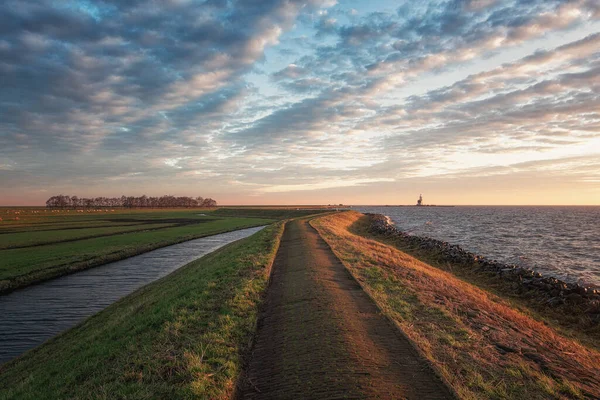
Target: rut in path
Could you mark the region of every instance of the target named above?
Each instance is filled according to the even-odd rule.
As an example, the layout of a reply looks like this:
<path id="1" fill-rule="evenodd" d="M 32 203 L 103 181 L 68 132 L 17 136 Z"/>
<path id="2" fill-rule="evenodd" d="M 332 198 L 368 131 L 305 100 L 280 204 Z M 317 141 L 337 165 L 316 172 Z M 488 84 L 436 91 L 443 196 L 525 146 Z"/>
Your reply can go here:
<path id="1" fill-rule="evenodd" d="M 377 307 L 354 280 L 316 231 L 304 219 L 287 223 L 273 267 L 271 283 L 260 319 L 255 345 L 249 364 L 236 395 L 237 399 L 334 399 L 351 398 L 420 399 L 452 399 L 452 395 L 414 350 L 411 345 L 378 311 Z"/>

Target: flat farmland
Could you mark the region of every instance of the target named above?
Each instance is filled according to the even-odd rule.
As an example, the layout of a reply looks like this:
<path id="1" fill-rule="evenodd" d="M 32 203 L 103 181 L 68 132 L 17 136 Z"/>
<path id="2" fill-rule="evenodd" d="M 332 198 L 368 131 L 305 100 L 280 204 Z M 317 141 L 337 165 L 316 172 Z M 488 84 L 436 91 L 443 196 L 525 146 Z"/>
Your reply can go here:
<path id="1" fill-rule="evenodd" d="M 228 231 L 268 224 L 278 219 L 279 215 L 257 217 L 253 215 L 245 216 L 234 211 L 228 216 L 222 216 L 212 210 L 201 209 L 165 210 L 53 210 L 29 208 L 2 208 L 0 214 L 0 294 L 37 282 L 128 257 L 171 244 Z"/>

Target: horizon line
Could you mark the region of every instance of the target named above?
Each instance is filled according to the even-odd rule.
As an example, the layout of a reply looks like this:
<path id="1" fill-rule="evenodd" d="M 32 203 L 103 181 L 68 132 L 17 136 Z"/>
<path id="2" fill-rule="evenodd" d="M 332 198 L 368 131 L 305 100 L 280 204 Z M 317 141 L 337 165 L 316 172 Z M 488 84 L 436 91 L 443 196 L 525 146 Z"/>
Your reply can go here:
<path id="1" fill-rule="evenodd" d="M 419 206 L 415 204 L 334 204 L 222 204 L 215 207 L 303 207 L 335 207 L 339 208 L 348 207 L 419 207 L 423 208 L 432 207 L 520 207 L 598 207 L 600 204 L 435 204 Z M 49 208 L 44 205 L 0 205 L 0 208 L 18 207 L 25 208 Z M 201 208 L 199 207 L 161 207 L 164 208 Z M 133 208 L 162 208 L 160 207 L 130 207 Z M 107 208 L 103 206 L 95 208 Z M 126 208 L 124 207 L 112 207 L 115 208 Z M 73 207 L 64 207 L 68 209 Z"/>

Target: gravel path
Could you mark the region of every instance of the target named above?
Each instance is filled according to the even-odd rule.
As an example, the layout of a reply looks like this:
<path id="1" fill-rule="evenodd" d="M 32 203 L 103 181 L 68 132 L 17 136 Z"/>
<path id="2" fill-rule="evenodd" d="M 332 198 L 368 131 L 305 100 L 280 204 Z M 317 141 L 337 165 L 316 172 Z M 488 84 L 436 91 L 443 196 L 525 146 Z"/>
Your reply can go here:
<path id="1" fill-rule="evenodd" d="M 414 350 L 409 342 L 379 312 L 376 306 L 349 274 L 324 241 L 306 220 L 296 220 L 287 224 L 274 264 L 271 284 L 259 323 L 259 327 L 253 353 L 236 397 L 240 399 L 354 399 L 374 398 L 399 399 L 452 399 L 452 395 Z"/>

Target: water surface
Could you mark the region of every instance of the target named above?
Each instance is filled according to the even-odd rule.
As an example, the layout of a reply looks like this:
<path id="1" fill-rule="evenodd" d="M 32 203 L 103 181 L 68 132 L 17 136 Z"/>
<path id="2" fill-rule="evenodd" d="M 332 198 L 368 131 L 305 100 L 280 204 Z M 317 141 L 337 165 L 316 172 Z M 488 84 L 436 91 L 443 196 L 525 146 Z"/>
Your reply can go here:
<path id="1" fill-rule="evenodd" d="M 477 254 L 506 263 L 520 265 L 569 282 L 600 287 L 600 207 L 596 206 L 583 207 L 545 206 L 541 207 L 527 206 L 493 206 L 421 207 L 357 207 L 358 211 L 384 214 L 392 219 L 398 228 L 411 234 L 430 237 L 459 245 L 465 249 Z"/>
<path id="2" fill-rule="evenodd" d="M 19 290 L 0 297 L 0 363 L 5 362 L 36 346 L 78 323 L 139 288 L 168 274 L 192 261 L 229 243 L 250 236 L 263 228 L 255 227 L 201 238 L 154 250 L 146 253 L 65 276 Z"/>

